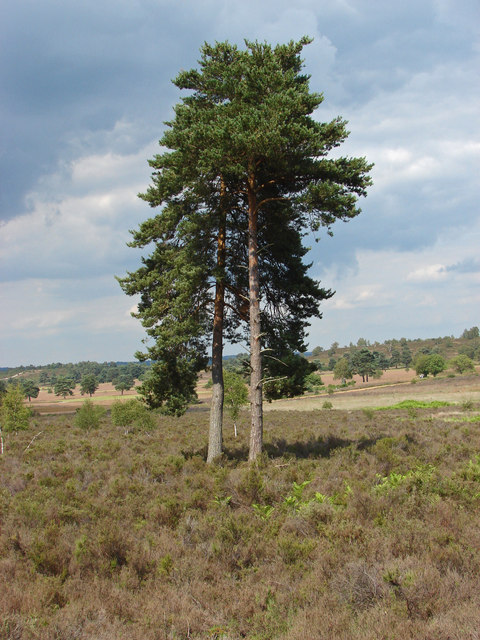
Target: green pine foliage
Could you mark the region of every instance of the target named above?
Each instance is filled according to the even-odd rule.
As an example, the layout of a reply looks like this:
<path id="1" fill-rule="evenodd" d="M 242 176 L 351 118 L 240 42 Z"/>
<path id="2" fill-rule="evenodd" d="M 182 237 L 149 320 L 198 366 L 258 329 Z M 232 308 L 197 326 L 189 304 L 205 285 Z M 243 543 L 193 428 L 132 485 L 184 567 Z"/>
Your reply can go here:
<path id="1" fill-rule="evenodd" d="M 357 198 L 366 194 L 371 166 L 364 158 L 328 157 L 329 152 L 347 138 L 346 122 L 339 117 L 326 124 L 311 116 L 323 101 L 323 96 L 309 91 L 309 77 L 302 72 L 301 52 L 311 39 L 274 46 L 246 41 L 244 50 L 227 42 L 202 46 L 199 68 L 181 72 L 174 81 L 178 88 L 190 92 L 176 105 L 174 116 L 159 143 L 168 150 L 149 161 L 154 171 L 150 188 L 140 197 L 161 211 L 141 225 L 133 234 L 132 247 L 153 249 L 140 268 L 119 281 L 127 295 L 141 295 L 137 315 L 153 343 L 137 358 L 154 360 L 150 378 L 140 388 L 151 406 L 166 406 L 168 411 L 181 414 L 191 397 L 193 376 L 205 365 L 207 348 L 213 337 L 213 385 L 221 384 L 221 358 L 223 338 L 251 340 L 252 433 L 257 433 L 253 459 L 261 452 L 262 347 L 279 359 L 295 350 L 304 351 L 304 339 L 309 317 L 320 317 L 319 302 L 334 295 L 309 277 L 303 238 L 305 231 L 325 228 L 329 234 L 335 220 L 347 220 L 358 215 Z M 215 395 L 217 406 L 223 393 Z"/>
<path id="2" fill-rule="evenodd" d="M 92 396 L 98 388 L 99 384 L 95 375 L 93 374 L 85 374 L 82 378 L 80 384 L 80 390 L 82 395 L 88 394 L 88 395 Z"/>
<path id="3" fill-rule="evenodd" d="M 286 354 L 279 359 L 270 356 L 268 351 L 265 357 L 265 370 L 267 375 L 272 376 L 264 382 L 264 396 L 269 401 L 281 398 L 298 396 L 304 394 L 308 386 L 308 376 L 312 374 L 316 369 L 315 365 L 299 354 Z"/>
<path id="4" fill-rule="evenodd" d="M 56 382 L 54 386 L 54 392 L 56 396 L 61 396 L 65 399 L 68 395 L 69 396 L 73 395 L 73 391 L 76 385 L 74 381 L 68 378 L 63 377 L 59 377 Z"/>

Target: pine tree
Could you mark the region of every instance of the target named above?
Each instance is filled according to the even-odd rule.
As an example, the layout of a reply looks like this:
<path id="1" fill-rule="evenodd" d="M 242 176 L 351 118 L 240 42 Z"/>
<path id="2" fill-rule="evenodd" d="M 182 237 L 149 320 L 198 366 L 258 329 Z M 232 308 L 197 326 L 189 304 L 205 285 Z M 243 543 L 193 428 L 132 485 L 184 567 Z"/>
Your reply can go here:
<path id="1" fill-rule="evenodd" d="M 27 397 L 30 403 L 32 397 L 37 398 L 41 389 L 36 385 L 34 381 L 30 379 L 22 380 L 21 384 L 25 397 Z"/>
<path id="2" fill-rule="evenodd" d="M 193 144 L 201 143 L 207 164 L 216 163 L 227 177 L 234 176 L 234 187 L 241 200 L 248 224 L 248 275 L 251 381 L 251 420 L 250 459 L 255 461 L 262 449 L 262 363 L 259 243 L 259 220 L 272 202 L 288 202 L 290 211 L 299 216 L 299 234 L 305 226 L 317 231 L 322 226 L 329 228 L 338 219 L 350 219 L 359 213 L 356 203 L 358 195 L 365 195 L 370 167 L 363 158 L 341 158 L 330 160 L 326 158 L 327 153 L 347 138 L 346 123 L 338 117 L 329 123 L 319 123 L 310 116 L 324 99 L 320 94 L 310 93 L 307 76 L 301 74 L 302 64 L 299 53 L 310 40 L 306 37 L 300 41 L 278 46 L 248 42 L 244 51 L 226 43 L 203 47 L 199 70 L 183 72 L 177 79 L 177 86 L 195 91 L 188 100 L 216 105 Z"/>
<path id="3" fill-rule="evenodd" d="M 255 461 L 262 449 L 262 348 L 266 346 L 268 355 L 282 355 L 302 344 L 309 316 L 319 315 L 319 302 L 331 295 L 307 276 L 302 238 L 306 229 L 330 228 L 337 219 L 347 220 L 358 214 L 357 197 L 365 195 L 370 167 L 363 158 L 326 159 L 327 153 L 347 138 L 346 123 L 339 117 L 329 123 L 319 123 L 310 116 L 323 100 L 321 95 L 309 92 L 307 76 L 301 74 L 300 50 L 311 40 L 307 39 L 279 46 L 247 42 L 245 51 L 228 43 L 204 44 L 198 69 L 180 73 L 174 82 L 180 89 L 192 91 L 175 109 L 175 117 L 159 144 L 171 150 L 153 158 L 154 182 L 143 197 L 154 207 L 163 206 L 161 213 L 144 223 L 134 235 L 133 246 L 144 247 L 155 241 L 155 250 L 141 269 L 120 281 L 128 294 L 141 293 L 138 315 L 155 343 L 147 352 L 156 362 L 172 362 L 172 371 L 181 363 L 193 374 L 205 359 L 207 338 L 213 334 L 212 363 L 213 395 L 209 447 L 209 461 L 221 453 L 221 416 L 223 408 L 222 353 L 224 336 L 234 340 L 242 336 L 242 322 L 247 321 L 250 345 L 250 372 L 251 420 L 250 459 Z M 168 384 L 160 390 L 152 384 L 151 391 L 164 401 L 175 390 Z"/>
<path id="4" fill-rule="evenodd" d="M 80 384 L 80 390 L 82 395 L 89 394 L 90 398 L 95 393 L 99 385 L 96 376 L 93 374 L 86 374 L 82 376 Z"/>

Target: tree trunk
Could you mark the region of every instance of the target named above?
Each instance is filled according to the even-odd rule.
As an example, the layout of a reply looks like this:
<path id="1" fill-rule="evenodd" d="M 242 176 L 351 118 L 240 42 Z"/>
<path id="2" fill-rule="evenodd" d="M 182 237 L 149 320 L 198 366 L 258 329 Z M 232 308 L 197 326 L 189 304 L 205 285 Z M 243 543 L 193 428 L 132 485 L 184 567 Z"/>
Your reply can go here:
<path id="1" fill-rule="evenodd" d="M 262 374 L 261 349 L 261 333 L 259 287 L 258 242 L 258 218 L 255 188 L 255 177 L 253 167 L 249 171 L 248 188 L 248 231 L 249 253 L 249 293 L 250 315 L 250 364 L 251 368 L 250 387 L 251 423 L 249 461 L 255 461 L 262 452 L 263 438 Z"/>
<path id="2" fill-rule="evenodd" d="M 224 393 L 223 366 L 223 336 L 224 314 L 224 299 L 225 291 L 224 274 L 226 255 L 226 218 L 225 211 L 222 211 L 217 240 L 217 273 L 215 293 L 212 350 L 212 393 L 210 417 L 209 442 L 208 446 L 207 463 L 211 463 L 222 455 L 222 444 Z M 225 187 L 222 179 L 221 190 L 221 197 L 225 196 Z"/>

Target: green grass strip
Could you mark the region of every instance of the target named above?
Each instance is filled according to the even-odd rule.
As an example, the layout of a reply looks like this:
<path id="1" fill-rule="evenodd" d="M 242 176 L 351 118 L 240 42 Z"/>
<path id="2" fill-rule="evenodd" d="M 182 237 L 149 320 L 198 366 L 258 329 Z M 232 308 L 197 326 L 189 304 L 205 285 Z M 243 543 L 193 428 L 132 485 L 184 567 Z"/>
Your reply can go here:
<path id="1" fill-rule="evenodd" d="M 378 411 L 383 410 L 405 409 L 414 408 L 436 408 L 441 407 L 452 406 L 452 403 L 445 401 L 429 401 L 409 400 L 405 400 L 393 405 L 388 406 L 376 407 L 374 410 Z"/>

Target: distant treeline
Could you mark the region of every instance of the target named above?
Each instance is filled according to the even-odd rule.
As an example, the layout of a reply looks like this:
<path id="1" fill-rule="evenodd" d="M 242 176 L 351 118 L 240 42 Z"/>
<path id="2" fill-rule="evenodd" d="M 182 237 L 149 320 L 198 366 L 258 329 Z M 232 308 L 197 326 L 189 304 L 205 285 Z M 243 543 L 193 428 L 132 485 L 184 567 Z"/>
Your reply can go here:
<path id="1" fill-rule="evenodd" d="M 389 339 L 381 343 L 376 341 L 372 343 L 364 338 L 360 338 L 354 343 L 340 347 L 339 342 L 333 342 L 329 348 L 317 347 L 302 355 L 315 359 L 318 370 L 333 370 L 336 362 L 342 357 L 353 354 L 360 349 L 367 348 L 376 354 L 381 370 L 389 367 L 408 366 L 415 358 L 417 354 L 438 354 L 448 359 L 458 355 L 465 355 L 474 360 L 480 361 L 480 330 L 475 326 L 464 330 L 460 337 L 448 336 L 425 339 Z M 0 366 L 0 378 L 9 378 L 17 375 L 34 380 L 41 385 L 53 385 L 58 378 L 67 378 L 79 384 L 83 376 L 93 374 L 99 383 L 113 382 L 119 378 L 142 379 L 151 365 L 151 361 L 143 362 L 133 362 L 115 361 L 99 363 L 92 361 L 84 361 L 77 363 L 55 363 L 39 366 L 30 365 L 11 368 Z M 242 369 L 244 356 L 237 356 L 225 356 L 226 368 L 231 370 Z"/>
<path id="2" fill-rule="evenodd" d="M 337 361 L 341 358 L 352 356 L 360 350 L 367 349 L 376 355 L 381 369 L 403 366 L 408 367 L 419 354 L 431 355 L 437 354 L 447 359 L 460 355 L 464 355 L 473 360 L 480 360 L 480 334 L 478 326 L 474 326 L 469 329 L 465 329 L 459 338 L 452 336 L 424 339 L 417 339 L 409 340 L 405 338 L 385 340 L 383 343 L 377 342 L 372 343 L 364 338 L 359 338 L 356 344 L 351 343 L 340 348 L 339 342 L 333 342 L 329 348 L 315 347 L 309 355 L 314 358 L 319 370 L 333 370 Z"/>
<path id="3" fill-rule="evenodd" d="M 120 378 L 141 379 L 150 367 L 150 363 L 130 362 L 105 362 L 101 363 L 90 361 L 84 361 L 77 363 L 55 363 L 39 366 L 30 365 L 13 368 L 0 368 L 2 378 L 19 376 L 31 379 L 41 385 L 54 385 L 59 378 L 67 378 L 78 384 L 85 375 L 94 375 L 98 383 L 104 383 L 113 382 Z"/>

